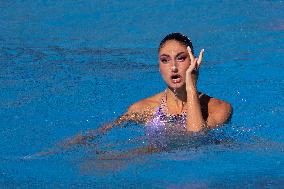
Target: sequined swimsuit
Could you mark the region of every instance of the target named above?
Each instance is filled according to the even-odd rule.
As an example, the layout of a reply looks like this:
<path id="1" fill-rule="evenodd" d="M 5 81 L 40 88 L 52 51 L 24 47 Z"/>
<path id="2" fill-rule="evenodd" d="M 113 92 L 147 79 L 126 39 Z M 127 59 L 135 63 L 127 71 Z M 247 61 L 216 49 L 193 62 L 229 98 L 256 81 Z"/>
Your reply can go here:
<path id="1" fill-rule="evenodd" d="M 155 113 L 152 118 L 145 124 L 148 126 L 152 128 L 163 128 L 166 126 L 178 126 L 184 129 L 186 128 L 186 112 L 182 112 L 181 114 L 168 114 L 167 105 L 167 100 L 166 91 L 162 96 L 160 105 L 157 109 Z"/>
<path id="2" fill-rule="evenodd" d="M 186 131 L 186 112 L 182 112 L 181 114 L 168 114 L 167 107 L 167 100 L 166 91 L 161 98 L 161 103 L 152 117 L 146 124 L 146 134 L 149 138 L 150 143 L 155 146 L 160 148 L 164 148 L 168 146 L 172 142 L 172 137 L 168 137 L 174 135 L 174 133 L 178 133 L 181 132 Z"/>

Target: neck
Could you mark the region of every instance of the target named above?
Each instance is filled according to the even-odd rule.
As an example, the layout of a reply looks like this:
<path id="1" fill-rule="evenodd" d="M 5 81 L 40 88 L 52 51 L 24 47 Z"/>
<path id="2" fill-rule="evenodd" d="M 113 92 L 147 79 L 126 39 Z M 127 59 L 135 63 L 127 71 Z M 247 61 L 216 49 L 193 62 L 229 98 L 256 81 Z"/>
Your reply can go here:
<path id="1" fill-rule="evenodd" d="M 167 104 L 168 113 L 175 114 L 179 114 L 183 112 L 185 107 L 185 105 L 187 101 L 187 94 L 185 89 L 176 89 L 168 88 L 166 92 L 167 100 L 166 98 Z"/>
<path id="2" fill-rule="evenodd" d="M 178 102 L 178 101 L 182 103 L 188 102 L 187 101 L 187 93 L 185 87 L 180 88 L 176 89 L 168 87 L 167 92 L 167 94 L 168 98 L 173 99 Z"/>

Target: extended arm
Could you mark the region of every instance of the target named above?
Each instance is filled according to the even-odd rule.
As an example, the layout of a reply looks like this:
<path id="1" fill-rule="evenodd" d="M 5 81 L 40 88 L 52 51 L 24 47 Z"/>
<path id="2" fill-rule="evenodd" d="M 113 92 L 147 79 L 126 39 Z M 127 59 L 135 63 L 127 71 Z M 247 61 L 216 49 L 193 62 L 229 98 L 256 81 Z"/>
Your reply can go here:
<path id="1" fill-rule="evenodd" d="M 118 118 L 114 121 L 110 123 L 105 124 L 95 130 L 91 130 L 84 134 L 85 135 L 79 134 L 76 136 L 63 142 L 63 146 L 67 147 L 79 144 L 86 145 L 88 141 L 90 141 L 94 139 L 99 136 L 103 135 L 116 126 L 121 124 L 126 121 L 136 120 L 135 119 L 135 114 L 128 112 Z"/>
<path id="2" fill-rule="evenodd" d="M 145 123 L 147 118 L 146 114 L 144 110 L 140 105 L 144 103 L 136 103 L 129 107 L 127 112 L 121 116 L 111 123 L 105 124 L 101 127 L 97 128 L 99 129 L 89 131 L 85 134 L 84 135 L 80 134 L 64 142 L 63 145 L 67 147 L 79 144 L 85 145 L 90 141 L 96 138 L 97 137 L 102 135 L 106 133 L 116 126 L 120 125 L 124 122 L 128 121 L 132 121 L 138 123 Z"/>

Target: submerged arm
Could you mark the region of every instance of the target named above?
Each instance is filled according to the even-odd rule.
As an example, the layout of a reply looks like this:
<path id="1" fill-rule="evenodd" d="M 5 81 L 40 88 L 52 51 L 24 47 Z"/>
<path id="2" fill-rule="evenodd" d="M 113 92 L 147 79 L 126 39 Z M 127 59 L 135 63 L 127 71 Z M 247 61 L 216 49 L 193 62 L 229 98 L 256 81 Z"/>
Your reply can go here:
<path id="1" fill-rule="evenodd" d="M 76 136 L 65 140 L 59 143 L 54 147 L 45 151 L 38 152 L 34 154 L 25 156 L 24 159 L 29 159 L 35 157 L 43 156 L 47 155 L 56 154 L 69 149 L 76 146 L 77 145 L 91 145 L 90 141 L 91 141 L 104 134 L 116 126 L 121 124 L 126 121 L 134 121 L 138 122 L 137 118 L 137 114 L 127 112 L 114 121 L 110 123 L 104 125 L 95 130 L 91 130 L 89 131 L 85 134 L 79 134 Z"/>
<path id="2" fill-rule="evenodd" d="M 72 146 L 77 144 L 81 144 L 86 145 L 88 141 L 90 141 L 94 139 L 99 136 L 100 136 L 106 133 L 116 126 L 118 126 L 127 121 L 132 121 L 138 123 L 145 123 L 146 121 L 146 117 L 139 111 L 137 111 L 138 106 L 136 103 L 128 108 L 128 111 L 124 114 L 111 123 L 105 124 L 101 127 L 95 130 L 88 131 L 85 135 L 79 134 L 73 138 L 69 139 L 70 140 L 65 141 L 64 146 Z"/>
<path id="3" fill-rule="evenodd" d="M 131 150 L 118 153 L 108 153 L 104 154 L 99 157 L 100 160 L 123 159 L 132 158 L 136 157 L 140 155 L 152 154 L 153 153 L 159 152 L 162 150 L 158 148 L 150 145 L 149 146 L 145 146 L 137 148 Z"/>
<path id="4" fill-rule="evenodd" d="M 93 130 L 87 131 L 87 133 L 83 135 L 82 134 L 78 134 L 78 135 L 72 138 L 67 140 L 68 141 L 63 142 L 63 145 L 66 146 L 66 147 L 75 145 L 80 144 L 86 145 L 88 141 L 90 141 L 96 138 L 97 137 L 102 135 L 106 133 L 116 126 L 121 124 L 126 121 L 131 121 L 129 120 L 133 119 L 130 113 L 128 112 L 118 118 L 114 121 L 110 123 L 105 124 L 95 130 Z"/>

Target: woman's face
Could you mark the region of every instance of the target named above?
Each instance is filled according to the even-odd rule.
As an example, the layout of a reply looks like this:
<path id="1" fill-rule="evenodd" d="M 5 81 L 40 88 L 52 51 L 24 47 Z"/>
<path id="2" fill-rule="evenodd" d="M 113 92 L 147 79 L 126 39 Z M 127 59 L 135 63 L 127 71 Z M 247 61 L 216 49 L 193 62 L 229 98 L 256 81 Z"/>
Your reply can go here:
<path id="1" fill-rule="evenodd" d="M 190 64 L 190 58 L 187 49 L 187 47 L 183 44 L 175 40 L 168 40 L 162 47 L 159 52 L 159 62 L 160 72 L 164 80 L 170 88 L 175 88 L 177 89 L 183 87 L 185 84 L 186 75 L 186 71 L 188 68 Z"/>

